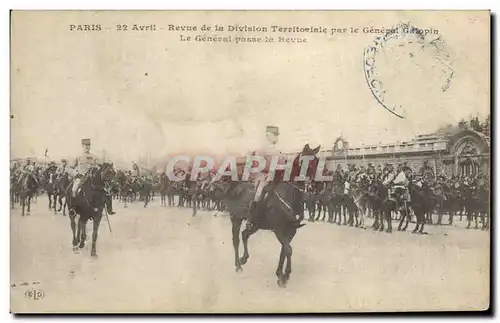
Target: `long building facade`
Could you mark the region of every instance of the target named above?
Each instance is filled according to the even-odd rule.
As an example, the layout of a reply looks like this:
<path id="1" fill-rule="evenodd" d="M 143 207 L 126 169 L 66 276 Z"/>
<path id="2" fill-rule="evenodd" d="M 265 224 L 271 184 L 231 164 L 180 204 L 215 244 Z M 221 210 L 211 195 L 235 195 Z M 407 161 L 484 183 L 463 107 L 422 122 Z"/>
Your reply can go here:
<path id="1" fill-rule="evenodd" d="M 419 135 L 412 141 L 363 146 L 359 147 L 350 147 L 348 141 L 341 137 L 336 140 L 334 146 L 331 150 L 322 151 L 322 155 L 327 158 L 327 168 L 334 171 L 340 164 L 343 168 L 349 165 L 367 165 L 371 163 L 375 166 L 379 165 L 383 167 L 387 164 L 399 164 L 406 163 L 415 172 L 420 172 L 424 166 L 432 169 L 435 174 L 445 174 L 449 176 L 464 176 L 481 173 L 489 174 L 490 162 L 490 139 L 481 133 L 467 129 L 458 129 L 449 127 L 438 130 L 436 133 Z"/>

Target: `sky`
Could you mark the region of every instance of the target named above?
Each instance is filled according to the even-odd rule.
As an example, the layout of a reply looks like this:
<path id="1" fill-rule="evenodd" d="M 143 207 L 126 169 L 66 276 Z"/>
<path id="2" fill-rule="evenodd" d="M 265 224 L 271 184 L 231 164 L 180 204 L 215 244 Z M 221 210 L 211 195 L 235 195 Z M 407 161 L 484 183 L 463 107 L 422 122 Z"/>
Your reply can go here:
<path id="1" fill-rule="evenodd" d="M 283 151 L 299 150 L 305 143 L 330 149 L 339 135 L 348 140 L 351 146 L 408 140 L 420 133 L 427 133 L 471 115 L 485 118 L 490 109 L 489 16 L 483 13 L 439 12 L 420 14 L 405 12 L 392 13 L 340 12 L 258 13 L 148 12 L 74 12 L 16 12 L 12 16 L 11 105 L 11 154 L 16 157 L 43 156 L 46 148 L 51 159 L 73 156 L 81 151 L 81 138 L 91 138 L 93 152 L 115 160 L 127 161 L 136 160 L 147 153 L 152 159 L 180 153 L 221 155 L 247 153 L 262 144 L 266 125 L 277 125 L 280 129 L 279 147 Z M 380 50 L 377 69 L 391 102 L 405 105 L 406 119 L 397 118 L 381 107 L 368 88 L 363 71 L 363 50 L 373 42 L 376 34 L 308 35 L 306 44 L 269 43 L 252 44 L 179 42 L 180 33 L 163 31 L 151 32 L 116 32 L 116 24 L 151 23 L 161 26 L 186 24 L 293 25 L 318 25 L 342 27 L 391 26 L 410 20 L 417 26 L 438 28 L 447 50 L 453 59 L 454 74 L 447 92 L 441 90 L 443 76 L 430 51 L 419 51 L 414 44 Z M 103 24 L 106 30 L 99 32 L 70 32 L 68 26 L 76 22 Z M 244 36 L 261 36 L 252 32 Z M 407 59 L 415 53 L 415 59 Z"/>

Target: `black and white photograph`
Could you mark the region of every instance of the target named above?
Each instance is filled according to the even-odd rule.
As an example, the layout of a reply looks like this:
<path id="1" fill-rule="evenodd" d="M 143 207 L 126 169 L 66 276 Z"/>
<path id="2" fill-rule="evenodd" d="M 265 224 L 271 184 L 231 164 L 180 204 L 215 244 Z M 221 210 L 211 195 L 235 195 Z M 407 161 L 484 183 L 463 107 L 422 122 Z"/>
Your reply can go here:
<path id="1" fill-rule="evenodd" d="M 491 173 L 491 14 L 488 10 L 384 11 L 254 11 L 12 10 L 10 20 L 10 305 L 11 313 L 220 313 L 247 314 L 484 311 L 490 309 Z"/>

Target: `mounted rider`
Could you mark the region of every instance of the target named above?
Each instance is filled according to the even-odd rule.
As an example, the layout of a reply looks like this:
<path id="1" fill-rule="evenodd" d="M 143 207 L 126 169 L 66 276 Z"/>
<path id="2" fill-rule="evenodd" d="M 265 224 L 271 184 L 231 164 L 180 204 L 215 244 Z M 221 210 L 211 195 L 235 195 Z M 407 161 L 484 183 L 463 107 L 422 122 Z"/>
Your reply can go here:
<path id="1" fill-rule="evenodd" d="M 48 180 L 48 184 L 54 184 L 55 178 L 57 174 L 57 167 L 54 161 L 50 161 L 47 167 L 44 171 L 43 174 L 45 179 L 46 178 Z M 52 178 L 51 176 L 52 173 Z"/>
<path id="2" fill-rule="evenodd" d="M 343 193 L 344 179 L 344 172 L 342 169 L 342 165 L 338 164 L 335 171 L 333 175 L 333 180 L 332 193 L 337 196 L 337 195 L 341 195 Z"/>
<path id="3" fill-rule="evenodd" d="M 260 148 L 254 151 L 252 155 L 263 157 L 265 160 L 266 165 L 259 173 L 255 174 L 255 191 L 254 198 L 251 202 L 250 207 L 250 216 L 249 221 L 255 224 L 259 222 L 264 212 L 265 203 L 264 202 L 267 194 L 273 186 L 274 181 L 270 179 L 269 169 L 271 162 L 274 156 L 279 157 L 278 164 L 283 164 L 285 160 L 284 156 L 276 146 L 279 136 L 279 128 L 275 126 L 267 126 L 265 139 Z"/>
<path id="4" fill-rule="evenodd" d="M 90 153 L 91 144 L 90 139 L 86 138 L 81 140 L 83 150 L 82 154 L 76 158 L 71 168 L 73 169 L 73 179 L 74 177 L 72 188 L 72 197 L 76 198 L 78 192 L 81 187 L 88 176 L 90 171 L 97 166 L 98 158 L 94 155 Z M 110 198 L 108 197 L 106 205 L 108 209 L 108 213 L 113 214 L 112 206 L 110 202 Z"/>
<path id="5" fill-rule="evenodd" d="M 56 171 L 59 178 L 62 178 L 64 176 L 68 169 L 67 168 L 67 160 L 65 159 L 61 159 L 61 164 L 57 169 L 57 171 Z"/>
<path id="6" fill-rule="evenodd" d="M 19 179 L 22 181 L 25 179 L 26 179 L 27 176 L 32 175 L 37 185 L 39 185 L 37 177 L 35 171 L 35 165 L 33 161 L 33 164 L 31 160 L 29 157 L 26 161 L 26 165 L 23 168 L 20 175 Z"/>
<path id="7" fill-rule="evenodd" d="M 132 175 L 136 180 L 140 178 L 140 169 L 136 162 L 134 161 L 132 162 L 132 166 L 131 173 Z"/>
<path id="8" fill-rule="evenodd" d="M 83 153 L 75 159 L 74 163 L 71 167 L 73 170 L 73 177 L 74 179 L 72 189 L 72 197 L 75 198 L 79 189 L 80 189 L 83 183 L 86 178 L 87 174 L 92 168 L 96 166 L 97 162 L 97 157 L 90 153 L 91 144 L 89 139 L 82 139 L 81 144 L 82 142 Z"/>
<path id="9" fill-rule="evenodd" d="M 404 205 L 411 200 L 409 190 L 409 181 L 405 169 L 401 163 L 395 172 L 394 171 L 390 171 L 385 178 L 383 184 L 390 187 L 390 196 L 397 202 L 398 206 Z"/>

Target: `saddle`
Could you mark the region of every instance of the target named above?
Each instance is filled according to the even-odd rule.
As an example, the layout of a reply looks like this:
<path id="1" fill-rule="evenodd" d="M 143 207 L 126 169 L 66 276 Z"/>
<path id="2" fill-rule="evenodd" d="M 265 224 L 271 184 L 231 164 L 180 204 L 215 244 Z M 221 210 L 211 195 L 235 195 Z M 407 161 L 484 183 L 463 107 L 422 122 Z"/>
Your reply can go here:
<path id="1" fill-rule="evenodd" d="M 285 200 L 277 190 L 278 184 L 271 182 L 263 188 L 262 197 L 250 211 L 251 217 L 251 222 L 262 228 L 266 228 L 266 223 L 264 223 L 264 215 L 268 208 L 275 206 L 285 214 L 289 222 L 298 228 L 304 225 L 300 223 L 304 217 L 303 203 L 299 203 L 301 207 L 299 210 Z M 286 185 L 292 185 L 287 182 L 282 182 Z"/>
<path id="2" fill-rule="evenodd" d="M 86 203 L 95 209 L 93 210 L 97 212 L 96 207 L 92 200 L 91 201 L 91 197 L 87 196 L 87 195 L 83 189 L 87 183 L 89 179 L 88 176 L 86 176 L 80 175 L 82 179 L 81 184 L 78 188 L 76 192 L 75 197 L 71 194 L 70 204 L 70 208 L 74 208 L 76 206 L 84 206 Z M 70 182 L 70 186 L 71 188 L 74 184 L 74 179 Z"/>

